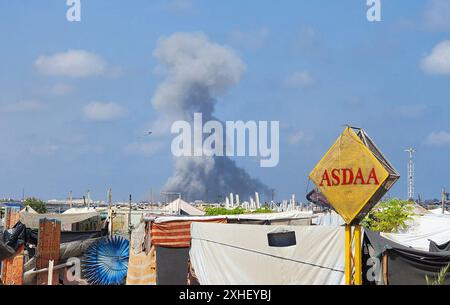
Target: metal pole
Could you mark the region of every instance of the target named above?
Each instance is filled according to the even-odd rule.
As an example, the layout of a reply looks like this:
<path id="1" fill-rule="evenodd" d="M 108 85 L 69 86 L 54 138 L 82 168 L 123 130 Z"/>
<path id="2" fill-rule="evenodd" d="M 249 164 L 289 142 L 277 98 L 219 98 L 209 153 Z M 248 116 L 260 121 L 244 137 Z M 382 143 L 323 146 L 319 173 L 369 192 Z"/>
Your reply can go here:
<path id="1" fill-rule="evenodd" d="M 108 206 L 111 207 L 112 201 L 112 188 L 109 188 L 108 193 Z"/>
<path id="2" fill-rule="evenodd" d="M 352 257 L 351 259 L 352 253 L 351 235 L 352 228 L 351 230 L 351 225 L 346 224 L 345 227 L 345 284 L 347 285 L 351 285 L 352 281 L 352 261 L 351 263 Z"/>
<path id="3" fill-rule="evenodd" d="M 130 193 L 129 198 L 129 217 L 128 221 L 129 231 L 130 241 L 131 239 L 131 234 L 132 230 L 131 225 L 131 217 L 132 205 L 131 207 L 132 201 L 132 196 Z"/>
<path id="4" fill-rule="evenodd" d="M 362 236 L 361 227 L 360 225 L 356 225 L 354 231 L 354 244 L 355 258 L 354 262 L 355 268 L 355 285 L 362 285 L 362 249 L 361 242 Z"/>
<path id="5" fill-rule="evenodd" d="M 445 214 L 445 199 L 446 195 L 445 197 L 446 191 L 444 187 L 442 190 L 442 214 Z"/>

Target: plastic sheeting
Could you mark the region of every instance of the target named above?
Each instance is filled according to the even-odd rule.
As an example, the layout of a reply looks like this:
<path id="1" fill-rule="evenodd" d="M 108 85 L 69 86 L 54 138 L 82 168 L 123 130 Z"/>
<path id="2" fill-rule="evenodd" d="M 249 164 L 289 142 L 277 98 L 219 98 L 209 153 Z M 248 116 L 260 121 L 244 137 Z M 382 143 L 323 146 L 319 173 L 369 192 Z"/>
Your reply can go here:
<path id="1" fill-rule="evenodd" d="M 432 280 L 436 278 L 441 270 L 450 263 L 450 252 L 443 251 L 435 252 L 424 251 L 411 248 L 397 243 L 383 237 L 378 233 L 366 229 L 364 237 L 364 248 L 371 248 L 374 250 L 370 255 L 373 259 L 382 261 L 383 278 L 381 283 L 392 285 L 426 285 L 426 277 Z M 368 263 L 368 256 L 363 254 L 363 275 L 371 274 L 374 270 L 369 272 L 365 266 L 372 266 L 374 262 Z M 446 285 L 450 284 L 450 277 L 447 276 L 445 280 Z M 383 255 L 386 259 L 380 259 Z M 364 280 L 368 280 L 367 277 L 363 277 Z"/>
<path id="2" fill-rule="evenodd" d="M 312 219 L 312 223 L 315 225 L 326 226 L 338 226 L 345 225 L 345 221 L 343 220 L 341 216 L 334 211 L 319 214 L 318 213 L 316 218 Z"/>
<path id="3" fill-rule="evenodd" d="M 72 214 L 55 214 L 51 213 L 47 214 L 38 214 L 22 211 L 20 213 L 20 221 L 28 228 L 33 228 L 35 229 L 39 227 L 39 220 L 44 218 L 51 219 L 55 219 L 61 222 L 61 226 L 74 223 L 81 222 L 90 218 L 94 217 L 99 216 L 99 213 L 94 211 L 92 212 Z"/>
<path id="4" fill-rule="evenodd" d="M 288 212 L 272 213 L 249 214 L 233 215 L 227 215 L 226 218 L 228 219 L 251 220 L 276 221 L 279 220 L 296 219 L 313 218 L 313 211 L 307 211 L 306 212 L 300 211 L 286 211 Z"/>
<path id="5" fill-rule="evenodd" d="M 344 244 L 345 236 L 343 227 L 308 226 L 265 226 L 201 223 L 191 223 L 191 233 L 192 237 L 190 255 L 192 266 L 201 285 L 265 285 L 300 284 L 310 285 L 331 284 L 344 284 Z M 280 231 L 295 231 L 296 245 L 287 247 L 268 247 L 268 233 Z"/>
<path id="6" fill-rule="evenodd" d="M 429 249 L 430 240 L 431 240 L 438 244 L 442 244 L 450 241 L 450 216 L 446 215 L 438 215 L 431 214 L 423 216 L 417 216 L 413 218 L 413 221 L 407 231 L 403 233 L 381 233 L 382 236 L 399 244 L 419 250 L 428 251 Z"/>
<path id="7" fill-rule="evenodd" d="M 289 212 L 271 213 L 245 214 L 235 215 L 207 216 L 159 216 L 151 214 L 146 214 L 142 217 L 144 221 L 150 221 L 156 223 L 161 223 L 175 221 L 201 221 L 217 219 L 225 219 L 230 220 L 235 222 L 244 221 L 252 221 L 271 222 L 284 221 L 291 220 L 310 219 L 315 217 L 312 211 L 287 211 Z"/>
<path id="8" fill-rule="evenodd" d="M 14 256 L 15 252 L 15 250 L 7 245 L 1 241 L 0 242 L 0 262 L 3 260 L 11 257 Z M 0 265 L 1 267 L 1 263 Z"/>
<path id="9" fill-rule="evenodd" d="M 435 209 L 429 210 L 429 212 L 434 214 L 438 214 L 442 215 L 443 214 L 442 212 L 442 208 L 437 208 Z M 446 215 L 450 215 L 450 212 L 449 212 L 445 210 L 444 209 L 444 214 Z"/>
<path id="10" fill-rule="evenodd" d="M 200 216 L 205 215 L 205 212 L 197 208 L 181 199 L 176 199 L 163 208 L 163 210 L 172 213 L 189 215 L 196 216 Z"/>

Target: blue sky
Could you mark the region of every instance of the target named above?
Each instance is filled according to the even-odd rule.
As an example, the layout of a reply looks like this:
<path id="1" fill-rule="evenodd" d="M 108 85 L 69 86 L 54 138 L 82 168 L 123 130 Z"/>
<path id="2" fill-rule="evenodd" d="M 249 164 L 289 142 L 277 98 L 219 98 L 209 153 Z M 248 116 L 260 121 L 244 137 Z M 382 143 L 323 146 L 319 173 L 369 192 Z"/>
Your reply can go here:
<path id="1" fill-rule="evenodd" d="M 382 0 L 382 22 L 367 22 L 365 1 L 269 1 L 218 1 L 182 0 L 160 1 L 104 1 L 82 0 L 81 22 L 67 22 L 65 1 L 1 1 L 0 6 L 0 33 L 2 40 L 0 51 L 0 162 L 2 169 L 0 177 L 0 197 L 21 197 L 22 192 L 45 199 L 64 198 L 71 189 L 79 197 L 89 188 L 94 199 L 105 199 L 108 186 L 113 188 L 114 200 L 125 200 L 130 192 L 137 199 L 147 198 L 151 189 L 157 195 L 173 172 L 173 161 L 170 151 L 171 136 L 143 136 L 158 116 L 151 103 L 153 94 L 162 80 L 157 69 L 158 63 L 152 54 L 160 38 L 178 32 L 202 32 L 213 42 L 233 48 L 247 67 L 240 80 L 217 105 L 215 116 L 223 120 L 280 120 L 280 162 L 276 168 L 261 168 L 253 158 L 237 158 L 237 164 L 275 190 L 277 199 L 287 198 L 293 192 L 302 201 L 307 190 L 307 175 L 348 123 L 364 127 L 402 175 L 390 195 L 406 197 L 406 155 L 403 149 L 416 146 L 416 192 L 424 198 L 437 198 L 443 185 L 450 188 L 449 170 L 450 166 L 450 0 L 392 1 Z M 60 54 L 82 64 L 69 74 L 53 62 Z"/>

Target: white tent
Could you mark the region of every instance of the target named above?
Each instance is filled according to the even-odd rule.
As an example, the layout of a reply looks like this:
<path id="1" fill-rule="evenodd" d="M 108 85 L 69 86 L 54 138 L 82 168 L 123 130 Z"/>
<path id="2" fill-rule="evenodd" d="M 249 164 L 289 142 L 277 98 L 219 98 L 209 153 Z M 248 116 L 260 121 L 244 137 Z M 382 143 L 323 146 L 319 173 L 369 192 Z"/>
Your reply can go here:
<path id="1" fill-rule="evenodd" d="M 96 212 L 96 209 L 92 207 L 83 207 L 81 208 L 71 208 L 63 212 L 63 214 L 76 214 L 83 213 Z"/>
<path id="2" fill-rule="evenodd" d="M 428 211 L 431 212 L 433 214 L 441 214 L 442 216 L 442 208 L 438 208 L 434 209 Z M 446 211 L 444 211 L 444 215 L 450 215 L 450 212 Z"/>
<path id="3" fill-rule="evenodd" d="M 266 226 L 202 223 L 191 223 L 191 241 L 190 260 L 201 285 L 265 285 L 300 284 L 344 284 L 344 227 L 308 226 Z M 268 242 L 268 233 L 282 230 L 295 231 L 296 245 L 287 247 L 269 247 Z"/>
<path id="4" fill-rule="evenodd" d="M 181 214 L 181 212 L 183 212 L 188 215 L 197 216 L 201 216 L 205 214 L 205 212 L 197 208 L 186 202 L 180 198 L 177 199 L 173 201 L 163 208 L 164 211 L 177 214 Z"/>
<path id="5" fill-rule="evenodd" d="M 21 211 L 20 209 L 20 213 L 25 212 L 31 213 L 33 214 L 37 214 L 39 213 L 32 208 L 33 207 L 26 205 L 28 206 L 24 207 Z"/>
<path id="6" fill-rule="evenodd" d="M 424 216 L 415 216 L 410 226 L 406 232 L 400 233 L 381 233 L 382 236 L 400 244 L 420 250 L 429 251 L 429 239 L 439 244 L 442 244 L 450 241 L 450 215 L 445 215 L 429 214 Z"/>

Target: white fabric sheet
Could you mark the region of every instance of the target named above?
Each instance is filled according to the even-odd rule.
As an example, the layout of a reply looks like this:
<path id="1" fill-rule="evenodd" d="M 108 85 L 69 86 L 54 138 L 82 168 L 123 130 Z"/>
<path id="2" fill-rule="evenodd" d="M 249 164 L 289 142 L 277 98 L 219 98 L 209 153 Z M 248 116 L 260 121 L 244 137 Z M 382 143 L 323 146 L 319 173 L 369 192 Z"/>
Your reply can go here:
<path id="1" fill-rule="evenodd" d="M 20 214 L 20 220 L 26 227 L 36 229 L 34 228 L 39 228 L 39 220 L 44 218 L 51 219 L 55 219 L 60 221 L 62 226 L 69 224 L 80 222 L 99 215 L 99 213 L 94 211 L 94 212 L 83 213 L 73 214 L 55 214 L 51 213 L 45 214 L 38 214 L 22 211 Z"/>
<path id="2" fill-rule="evenodd" d="M 407 231 L 403 233 L 381 233 L 381 235 L 391 240 L 400 244 L 420 250 L 429 251 L 429 239 L 439 244 L 447 243 L 450 239 L 450 215 L 429 214 L 424 216 L 416 216 Z"/>
<path id="3" fill-rule="evenodd" d="M 275 285 L 298 284 L 312 285 L 321 284 L 344 284 L 344 244 L 345 236 L 343 227 L 307 226 L 262 226 L 235 224 L 191 223 L 191 243 L 190 260 L 201 285 Z M 288 247 L 269 247 L 267 233 L 282 229 L 296 232 L 296 245 Z"/>
<path id="4" fill-rule="evenodd" d="M 195 216 L 200 216 L 205 215 L 205 212 L 199 209 L 179 198 L 170 203 L 162 209 L 164 210 L 164 211 L 172 213 L 176 213 L 178 214 L 182 209 L 186 214 L 190 215 Z"/>
<path id="5" fill-rule="evenodd" d="M 330 211 L 332 212 L 329 212 L 317 214 L 317 217 L 312 220 L 312 223 L 316 225 L 325 226 L 338 226 L 345 225 L 345 221 L 343 220 L 341 216 L 334 211 Z"/>

